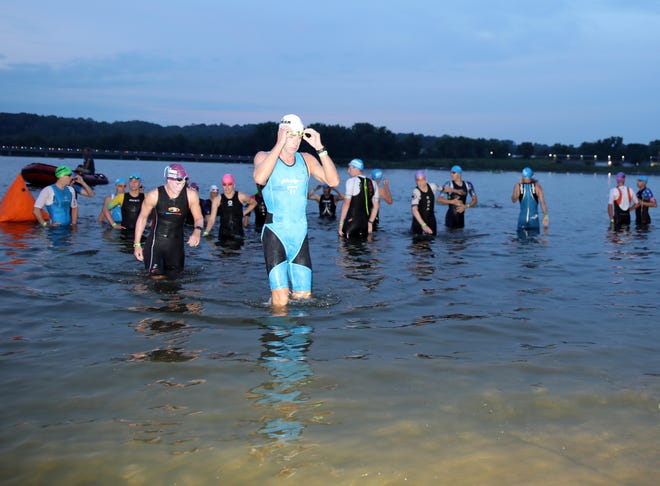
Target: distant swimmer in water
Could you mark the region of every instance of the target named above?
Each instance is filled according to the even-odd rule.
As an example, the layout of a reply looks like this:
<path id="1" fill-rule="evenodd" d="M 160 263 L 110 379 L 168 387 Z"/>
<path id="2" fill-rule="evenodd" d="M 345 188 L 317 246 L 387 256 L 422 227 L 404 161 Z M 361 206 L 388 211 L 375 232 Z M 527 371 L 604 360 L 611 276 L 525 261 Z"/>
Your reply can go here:
<path id="1" fill-rule="evenodd" d="M 263 186 L 262 192 L 268 213 L 261 237 L 271 292 L 271 302 L 274 307 L 282 307 L 288 305 L 290 289 L 292 299 L 310 299 L 312 292 L 312 272 L 307 233 L 307 220 L 306 213 L 309 175 L 323 183 L 335 187 L 341 182 L 327 149 L 322 145 L 320 133 L 311 128 L 305 128 L 300 118 L 296 115 L 290 114 L 283 117 L 280 122 L 276 142 L 271 150 L 258 152 L 254 159 L 254 182 Z M 308 153 L 298 151 L 303 138 L 317 153 L 319 159 Z"/>
<path id="2" fill-rule="evenodd" d="M 141 210 L 136 223 L 134 234 L 134 255 L 137 260 L 144 262 L 145 268 L 153 278 L 162 278 L 169 273 L 183 271 L 185 258 L 184 247 L 184 226 L 188 212 L 192 212 L 195 226 L 188 240 L 188 245 L 194 248 L 198 245 L 203 232 L 204 221 L 199 202 L 198 192 L 187 187 L 188 175 L 182 165 L 177 163 L 165 168 L 166 184 L 150 191 L 145 195 Z M 144 245 L 144 250 L 141 241 L 149 216 L 153 217 L 153 225 Z"/>
<path id="3" fill-rule="evenodd" d="M 519 182 L 514 185 L 511 198 L 513 203 L 520 202 L 520 209 L 517 228 L 524 230 L 540 230 L 540 225 L 538 207 L 540 203 L 544 216 L 542 221 L 544 227 L 548 227 L 549 223 L 549 216 L 543 191 L 541 186 L 536 179 L 533 179 L 533 172 L 531 168 L 525 167 L 522 172 Z"/>
<path id="4" fill-rule="evenodd" d="M 338 204 L 344 197 L 341 191 L 336 188 L 332 188 L 326 184 L 316 186 L 316 188 L 309 191 L 308 195 L 308 199 L 317 201 L 319 206 L 319 218 L 323 219 L 336 220 L 336 209 Z M 322 189 L 322 194 L 314 194 L 318 189 Z M 332 191 L 336 191 L 336 194 L 332 195 Z"/>

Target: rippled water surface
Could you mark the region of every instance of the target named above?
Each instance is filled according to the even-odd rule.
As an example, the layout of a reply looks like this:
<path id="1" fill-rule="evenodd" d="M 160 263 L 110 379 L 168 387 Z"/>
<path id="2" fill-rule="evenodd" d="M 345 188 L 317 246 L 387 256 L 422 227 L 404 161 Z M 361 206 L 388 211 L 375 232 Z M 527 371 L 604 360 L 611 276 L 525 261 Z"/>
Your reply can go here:
<path id="1" fill-rule="evenodd" d="M 118 233 L 95 222 L 102 200 L 113 187 L 98 187 L 95 199 L 81 199 L 81 221 L 77 231 L 45 230 L 30 224 L 0 224 L 0 292 L 4 317 L 0 331 L 1 422 L 0 481 L 4 484 L 473 484 L 656 484 L 660 466 L 660 366 L 658 226 L 615 233 L 607 231 L 607 190 L 614 183 L 604 175 L 540 174 L 552 220 L 548 233 L 528 237 L 516 234 L 517 208 L 509 199 L 517 173 L 465 173 L 476 187 L 480 204 L 467 212 L 465 229 L 451 232 L 441 229 L 436 240 L 416 242 L 407 234 L 414 169 L 386 171 L 396 200 L 382 209 L 382 229 L 369 243 L 338 242 L 335 225 L 320 224 L 314 202 L 309 205 L 310 244 L 314 269 L 314 301 L 292 305 L 287 315 L 274 315 L 266 304 L 269 294 L 260 243 L 252 228 L 242 249 L 222 248 L 209 239 L 186 253 L 186 272 L 176 280 L 151 282 Z M 239 190 L 252 193 L 251 165 L 187 163 L 185 167 L 204 192 L 226 172 L 235 174 Z M 96 166 L 111 179 L 141 171 L 147 189 L 162 183 L 163 162 L 101 161 Z M 28 159 L 0 158 L 2 195 Z M 446 171 L 429 171 L 429 181 L 441 183 L 448 179 Z M 435 208 L 439 221 L 444 221 L 444 207 Z"/>

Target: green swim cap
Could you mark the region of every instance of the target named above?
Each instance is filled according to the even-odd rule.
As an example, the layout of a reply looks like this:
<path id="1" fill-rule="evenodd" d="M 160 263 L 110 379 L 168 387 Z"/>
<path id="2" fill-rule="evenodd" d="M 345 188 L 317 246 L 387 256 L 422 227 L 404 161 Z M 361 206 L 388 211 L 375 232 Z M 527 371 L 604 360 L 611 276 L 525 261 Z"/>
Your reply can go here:
<path id="1" fill-rule="evenodd" d="M 68 175 L 72 175 L 72 171 L 68 166 L 62 165 L 64 166 L 59 166 L 55 171 L 55 176 L 58 178 Z"/>

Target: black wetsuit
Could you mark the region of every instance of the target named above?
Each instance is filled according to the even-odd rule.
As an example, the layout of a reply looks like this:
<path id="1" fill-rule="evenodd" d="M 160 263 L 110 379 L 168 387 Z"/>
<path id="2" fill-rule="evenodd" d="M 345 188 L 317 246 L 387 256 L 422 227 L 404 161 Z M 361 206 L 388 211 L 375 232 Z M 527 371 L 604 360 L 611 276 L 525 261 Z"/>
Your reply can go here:
<path id="1" fill-rule="evenodd" d="M 224 194 L 220 195 L 221 201 L 219 205 L 220 223 L 218 238 L 220 240 L 230 240 L 243 239 L 244 233 L 242 222 L 243 216 L 243 206 L 239 199 L 238 192 L 236 191 L 231 199 L 227 198 Z"/>
<path id="2" fill-rule="evenodd" d="M 262 193 L 258 191 L 253 197 L 257 203 L 257 205 L 253 211 L 255 218 L 255 229 L 259 232 L 261 231 L 266 221 L 267 213 L 268 213 L 267 209 Z"/>
<path id="3" fill-rule="evenodd" d="M 351 196 L 350 205 L 342 228 L 344 236 L 348 238 L 368 238 L 368 222 L 373 206 L 373 198 L 375 191 L 374 186 L 371 179 L 362 176 L 358 176 L 360 184 L 359 185 L 360 189 L 358 194 Z"/>
<path id="4" fill-rule="evenodd" d="M 432 231 L 433 236 L 437 234 L 437 221 L 434 213 L 435 197 L 432 189 L 430 185 L 427 185 L 427 191 L 423 192 L 419 187 L 415 188 L 419 191 L 420 195 L 419 201 L 417 205 L 419 213 L 423 220 L 429 227 Z M 411 232 L 414 234 L 425 234 L 417 219 L 412 217 Z"/>
<path id="5" fill-rule="evenodd" d="M 190 211 L 187 195 L 187 190 L 184 188 L 177 198 L 170 198 L 164 186 L 159 186 L 158 191 L 158 201 L 153 212 L 153 226 L 144 246 L 144 260 L 145 268 L 153 275 L 162 275 L 167 272 L 183 270 L 185 256 L 184 249 L 184 225 L 186 217 Z"/>
<path id="6" fill-rule="evenodd" d="M 136 225 L 136 222 L 140 213 L 144 198 L 144 194 L 140 192 L 137 196 L 133 196 L 128 192 L 124 194 L 123 201 L 121 206 L 122 222 L 121 224 L 128 230 L 133 231 Z"/>
<path id="7" fill-rule="evenodd" d="M 636 217 L 636 225 L 649 225 L 651 222 L 649 211 L 649 206 L 643 206 L 640 202 L 644 201 L 643 196 L 645 189 L 642 189 L 637 192 L 637 197 L 641 204 L 635 209 Z"/>
<path id="8" fill-rule="evenodd" d="M 319 201 L 319 217 L 325 219 L 329 219 L 333 220 L 336 219 L 336 208 L 335 197 L 331 194 L 327 195 L 321 194 Z"/>

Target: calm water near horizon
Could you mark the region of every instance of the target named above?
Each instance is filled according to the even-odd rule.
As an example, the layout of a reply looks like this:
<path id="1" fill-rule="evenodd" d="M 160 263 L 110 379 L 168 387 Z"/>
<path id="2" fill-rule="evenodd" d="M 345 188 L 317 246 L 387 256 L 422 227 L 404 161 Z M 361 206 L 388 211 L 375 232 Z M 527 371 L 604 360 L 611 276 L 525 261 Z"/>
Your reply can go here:
<path id="1" fill-rule="evenodd" d="M 606 175 L 537 173 L 546 194 L 551 223 L 548 232 L 526 237 L 516 234 L 518 207 L 509 200 L 518 173 L 466 172 L 464 178 L 474 183 L 480 204 L 467 212 L 465 230 L 448 231 L 442 226 L 435 240 L 415 242 L 408 233 L 414 169 L 384 171 L 391 184 L 395 204 L 382 206 L 381 229 L 369 243 L 346 243 L 337 239 L 336 224 L 318 222 L 315 202 L 308 206 L 315 297 L 310 304 L 292 304 L 287 315 L 274 315 L 266 304 L 269 294 L 260 241 L 251 227 L 240 250 L 216 246 L 211 238 L 186 251 L 186 272 L 176 280 L 151 282 L 119 233 L 95 222 L 103 199 L 114 187 L 98 185 L 96 198 L 82 198 L 78 230 L 43 229 L 31 224 L 0 224 L 0 291 L 4 321 L 0 330 L 1 440 L 0 484 L 174 484 L 183 485 L 230 484 L 381 485 L 414 484 L 520 484 L 655 485 L 660 469 L 659 209 L 650 209 L 655 224 L 645 230 L 609 231 L 606 207 L 608 189 L 615 183 Z M 238 190 L 253 193 L 252 165 L 184 163 L 205 197 L 226 171 L 235 174 Z M 112 180 L 140 171 L 147 190 L 161 184 L 165 162 L 98 160 L 96 169 Z M 0 157 L 0 195 L 4 193 L 28 159 Z M 446 171 L 429 170 L 429 181 L 441 184 L 450 177 Z M 660 181 L 652 176 L 648 185 L 659 195 Z M 79 160 L 43 160 L 75 167 Z M 436 217 L 443 223 L 445 207 L 436 206 Z M 341 166 L 342 189 L 348 175 Z"/>

